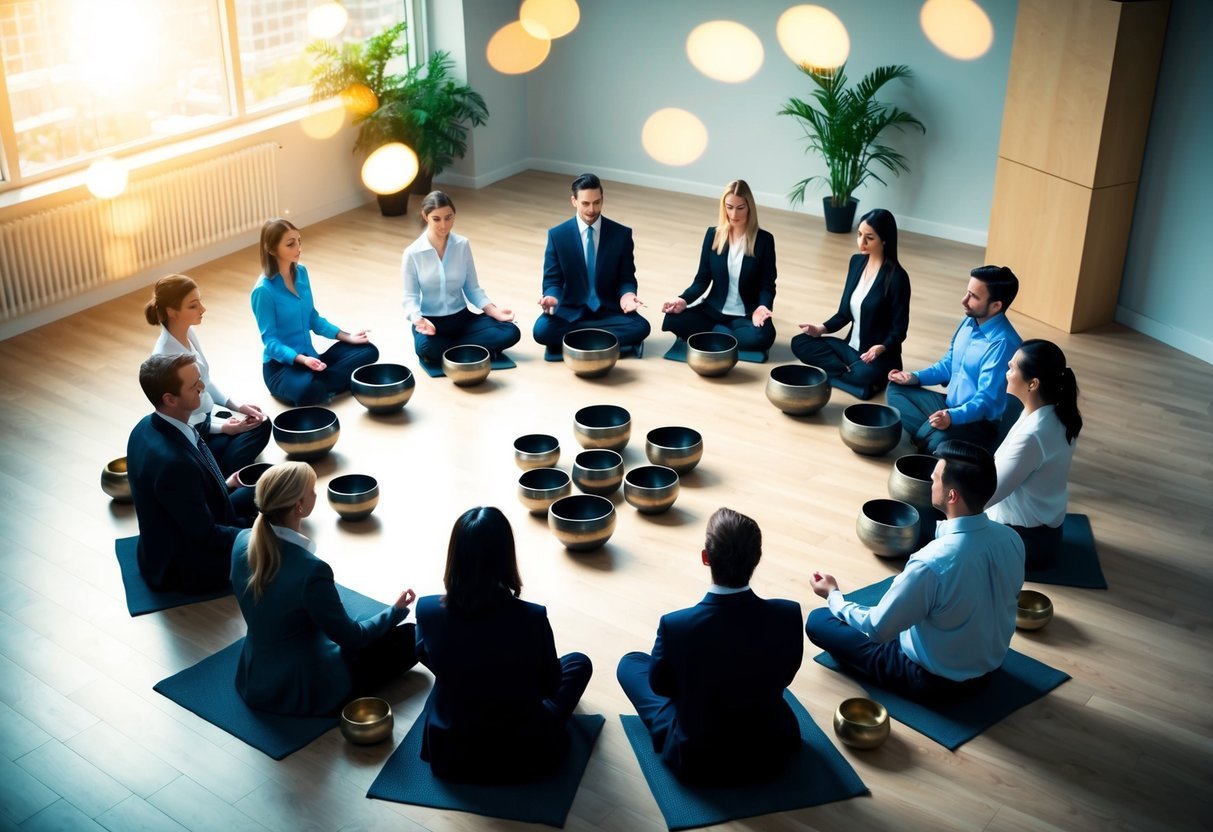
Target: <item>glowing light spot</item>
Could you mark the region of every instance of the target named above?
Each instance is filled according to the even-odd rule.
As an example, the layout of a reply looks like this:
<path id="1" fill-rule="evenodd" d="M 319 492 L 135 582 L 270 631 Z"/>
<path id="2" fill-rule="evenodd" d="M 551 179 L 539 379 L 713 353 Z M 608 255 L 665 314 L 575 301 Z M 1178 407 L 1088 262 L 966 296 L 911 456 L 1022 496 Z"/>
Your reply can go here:
<path id="1" fill-rule="evenodd" d="M 320 140 L 330 138 L 340 131 L 345 122 L 345 113 L 342 107 L 334 104 L 332 100 L 323 102 L 316 102 L 309 105 L 309 112 L 300 122 L 301 130 L 310 138 Z"/>
<path id="2" fill-rule="evenodd" d="M 341 93 L 341 97 L 346 107 L 355 115 L 368 115 L 378 108 L 379 102 L 375 93 L 367 86 L 355 83 Z"/>
<path id="3" fill-rule="evenodd" d="M 844 63 L 849 55 L 850 44 L 848 32 L 840 19 L 832 12 L 822 7 L 813 5 L 801 5 L 790 8 L 781 15 L 777 23 L 776 32 L 781 48 L 796 64 L 825 69 L 837 67 Z"/>
<path id="4" fill-rule="evenodd" d="M 642 132 L 642 143 L 645 150 L 654 160 L 667 165 L 682 166 L 692 163 L 702 155 L 708 145 L 708 135 L 706 127 L 694 114 L 680 108 L 665 108 L 655 112 L 646 120 Z"/>
<path id="5" fill-rule="evenodd" d="M 520 74 L 528 72 L 541 65 L 548 55 L 551 47 L 550 40 L 534 37 L 523 28 L 521 22 L 515 21 L 499 29 L 489 41 L 486 51 L 486 57 L 490 67 L 503 74 Z"/>
<path id="6" fill-rule="evenodd" d="M 711 79 L 729 83 L 740 83 L 753 77 L 761 67 L 764 57 L 762 42 L 753 31 L 736 21 L 718 20 L 700 24 L 688 36 L 686 49 L 689 60 L 696 69 Z"/>
<path id="7" fill-rule="evenodd" d="M 348 21 L 349 14 L 339 2 L 325 2 L 316 6 L 308 12 L 307 18 L 308 30 L 310 36 L 315 39 L 327 39 L 335 37 L 343 31 Z"/>
<path id="8" fill-rule="evenodd" d="M 128 179 L 128 171 L 125 165 L 113 157 L 104 157 L 92 163 L 86 173 L 86 184 L 90 192 L 99 199 L 111 199 L 119 195 L 125 190 Z"/>
<path id="9" fill-rule="evenodd" d="M 401 143 L 390 143 L 380 147 L 369 155 L 362 167 L 362 181 L 370 189 L 378 194 L 393 194 L 402 190 L 410 184 L 418 173 L 419 163 L 416 154 L 412 149 Z"/>
<path id="10" fill-rule="evenodd" d="M 579 22 L 580 11 L 576 0 L 525 0 L 521 5 L 519 17 L 521 26 L 536 39 L 551 40 L 564 36 L 573 30 Z"/>
<path id="11" fill-rule="evenodd" d="M 977 3 L 970 0 L 927 0 L 920 11 L 920 25 L 931 43 L 947 56 L 960 60 L 973 60 L 986 54 L 993 42 L 994 32 L 992 24 L 987 14 Z"/>

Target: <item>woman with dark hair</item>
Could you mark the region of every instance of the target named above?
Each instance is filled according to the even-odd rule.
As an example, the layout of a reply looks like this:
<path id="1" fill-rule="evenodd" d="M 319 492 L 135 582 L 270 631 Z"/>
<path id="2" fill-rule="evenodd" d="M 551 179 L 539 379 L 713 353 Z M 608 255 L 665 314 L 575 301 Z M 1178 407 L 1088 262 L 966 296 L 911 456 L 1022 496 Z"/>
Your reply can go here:
<path id="1" fill-rule="evenodd" d="M 997 488 L 986 509 L 989 518 L 1014 528 L 1024 541 L 1027 569 L 1045 568 L 1055 559 L 1060 545 L 1068 498 L 1068 476 L 1082 421 L 1077 405 L 1078 385 L 1062 350 L 1047 340 L 1033 339 L 1023 342 L 1008 364 L 1007 391 L 1023 402 L 1023 411 L 995 453 L 998 481 Z"/>
<path id="2" fill-rule="evenodd" d="M 911 290 L 908 275 L 898 260 L 896 220 L 891 212 L 877 207 L 861 217 L 857 234 L 858 253 L 851 257 L 847 278 L 837 312 L 822 324 L 800 324 L 801 333 L 792 339 L 791 348 L 800 361 L 824 369 L 835 385 L 863 399 L 869 399 L 886 386 L 889 371 L 902 369 L 901 350 L 908 331 Z M 847 339 L 821 338 L 823 334 L 834 333 L 847 324 L 851 325 Z"/>
<path id="3" fill-rule="evenodd" d="M 552 630 L 543 606 L 523 601 L 512 530 L 505 515 L 495 507 L 478 507 L 465 512 L 455 523 L 450 537 L 444 580 L 446 595 L 421 597 L 417 607 L 417 656 L 436 678 L 422 717 L 425 721 L 421 754 L 438 778 L 482 782 L 521 780 L 558 765 L 567 747 L 566 724 L 588 683 L 593 669 L 588 657 L 578 652 L 557 657 Z"/>
<path id="4" fill-rule="evenodd" d="M 338 393 L 348 391 L 353 370 L 378 361 L 379 351 L 369 340 L 367 331 L 347 332 L 326 320 L 315 309 L 307 268 L 299 264 L 302 248 L 301 233 L 289 220 L 272 218 L 263 225 L 259 246 L 262 271 L 252 292 L 251 302 L 263 343 L 263 378 L 272 395 L 292 405 L 312 405 L 326 402 Z M 310 335 L 314 333 L 338 341 L 318 356 Z"/>

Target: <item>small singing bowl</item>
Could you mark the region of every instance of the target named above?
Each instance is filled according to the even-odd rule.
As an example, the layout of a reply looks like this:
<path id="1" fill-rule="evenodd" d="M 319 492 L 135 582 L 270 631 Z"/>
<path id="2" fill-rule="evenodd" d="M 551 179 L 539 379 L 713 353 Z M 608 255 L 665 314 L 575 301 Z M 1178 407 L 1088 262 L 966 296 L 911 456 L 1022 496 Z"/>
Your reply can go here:
<path id="1" fill-rule="evenodd" d="M 624 478 L 624 496 L 626 501 L 643 514 L 657 514 L 668 510 L 675 502 L 680 491 L 679 474 L 671 468 L 659 465 L 640 466 L 628 471 Z"/>
<path id="2" fill-rule="evenodd" d="M 938 460 L 933 456 L 922 454 L 910 454 L 899 457 L 895 462 L 889 476 L 888 485 L 889 497 L 919 507 L 931 506 L 931 477 Z"/>
<path id="3" fill-rule="evenodd" d="M 273 419 L 273 437 L 285 453 L 292 459 L 309 461 L 323 458 L 335 445 L 340 435 L 340 424 L 336 413 L 326 408 L 315 406 L 306 406 L 286 410 Z"/>
<path id="4" fill-rule="evenodd" d="M 832 387 L 825 371 L 818 367 L 801 364 L 787 364 L 771 368 L 765 390 L 766 396 L 773 405 L 785 413 L 795 416 L 811 415 L 821 410 L 828 402 L 831 396 Z"/>
<path id="5" fill-rule="evenodd" d="M 545 514 L 552 503 L 561 498 L 569 496 L 572 492 L 571 478 L 567 472 L 556 468 L 536 468 L 525 471 L 518 479 L 518 498 L 522 505 L 532 514 Z"/>
<path id="6" fill-rule="evenodd" d="M 623 457 L 616 451 L 605 449 L 593 449 L 580 452 L 576 457 L 572 469 L 572 480 L 583 493 L 607 496 L 618 490 L 623 480 Z"/>
<path id="7" fill-rule="evenodd" d="M 400 364 L 381 363 L 362 366 L 356 369 L 351 376 L 350 389 L 353 397 L 372 414 L 388 414 L 402 409 L 413 395 L 415 388 L 415 379 L 410 369 Z"/>
<path id="8" fill-rule="evenodd" d="M 577 375 L 586 378 L 592 378 L 604 376 L 613 368 L 619 359 L 620 351 L 618 338 L 612 333 L 605 330 L 591 328 L 571 331 L 565 335 L 562 345 L 563 362 Z"/>
<path id="9" fill-rule="evenodd" d="M 556 464 L 560 456 L 560 447 L 558 439 L 553 436 L 542 434 L 529 434 L 517 438 L 514 443 L 514 455 L 515 461 L 519 468 L 525 471 L 536 468 L 550 468 Z"/>
<path id="10" fill-rule="evenodd" d="M 1018 596 L 1016 620 L 1016 627 L 1023 630 L 1037 630 L 1049 623 L 1053 616 L 1053 606 L 1049 597 L 1040 592 L 1031 590 L 1022 590 Z"/>
<path id="11" fill-rule="evenodd" d="M 473 386 L 482 382 L 488 377 L 491 369 L 491 360 L 489 350 L 479 345 L 459 345 L 446 350 L 442 357 L 442 365 L 444 373 L 456 386 Z"/>
<path id="12" fill-rule="evenodd" d="M 691 335 L 687 340 L 687 353 L 686 362 L 698 375 L 710 377 L 720 376 L 729 372 L 738 362 L 738 340 L 730 334 L 715 332 L 704 332 Z"/>
<path id="13" fill-rule="evenodd" d="M 647 458 L 655 465 L 669 467 L 681 475 L 694 469 L 703 456 L 703 441 L 700 433 L 690 428 L 677 426 L 655 428 L 647 433 L 645 450 Z"/>
<path id="14" fill-rule="evenodd" d="M 243 467 L 236 472 L 237 484 L 242 487 L 254 487 L 262 475 L 273 466 L 269 463 L 253 463 Z"/>
<path id="15" fill-rule="evenodd" d="M 588 494 L 566 496 L 553 502 L 548 510 L 548 523 L 553 535 L 567 548 L 574 551 L 590 551 L 601 547 L 610 539 L 615 527 L 616 515 L 613 503 L 605 497 Z"/>
<path id="16" fill-rule="evenodd" d="M 863 455 L 880 456 L 889 452 L 899 443 L 901 435 L 901 421 L 899 412 L 894 408 L 887 405 L 867 403 L 849 405 L 844 411 L 840 426 L 840 433 L 843 442 L 855 452 Z"/>
<path id="17" fill-rule="evenodd" d="M 856 520 L 856 532 L 859 539 L 875 554 L 882 557 L 904 557 L 916 551 L 918 545 L 920 517 L 917 508 L 901 501 L 886 499 L 876 499 L 865 502 Z"/>
<path id="18" fill-rule="evenodd" d="M 833 720 L 834 730 L 839 739 L 846 745 L 858 749 L 870 749 L 878 747 L 888 738 L 891 728 L 888 712 L 884 706 L 873 700 L 861 697 L 845 699 L 837 708 Z"/>
<path id="19" fill-rule="evenodd" d="M 575 414 L 574 427 L 574 434 L 583 448 L 590 449 L 602 448 L 619 451 L 625 448 L 630 438 L 631 421 L 629 412 L 622 407 L 614 405 L 593 405 L 579 409 Z"/>
<path id="20" fill-rule="evenodd" d="M 109 461 L 101 472 L 101 487 L 104 493 L 108 495 L 114 502 L 132 502 L 132 497 L 128 475 L 127 457 L 122 457 Z"/>
<path id="21" fill-rule="evenodd" d="M 391 706 L 387 701 L 377 697 L 362 697 L 351 701 L 342 709 L 340 724 L 341 733 L 349 742 L 360 745 L 370 745 L 384 741 L 392 735 L 394 722 Z"/>
<path id="22" fill-rule="evenodd" d="M 349 474 L 336 477 L 329 482 L 327 492 L 329 503 L 342 519 L 348 521 L 359 521 L 369 517 L 379 502 L 379 488 L 376 478 L 362 474 Z"/>

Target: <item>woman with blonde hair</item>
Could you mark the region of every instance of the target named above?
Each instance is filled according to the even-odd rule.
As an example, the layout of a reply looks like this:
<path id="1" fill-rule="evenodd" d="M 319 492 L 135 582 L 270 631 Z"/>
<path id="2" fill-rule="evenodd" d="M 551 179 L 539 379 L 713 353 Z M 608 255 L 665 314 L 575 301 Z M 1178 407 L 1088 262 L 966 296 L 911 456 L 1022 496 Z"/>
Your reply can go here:
<path id="1" fill-rule="evenodd" d="M 259 513 L 251 529 L 239 533 L 232 551 L 231 583 L 248 629 L 235 679 L 237 691 L 250 707 L 279 714 L 310 716 L 332 715 L 354 696 L 370 692 L 416 664 L 414 624 L 402 624 L 416 595 L 412 589 L 403 591 L 393 605 L 365 621 L 352 619 L 341 602 L 330 565 L 316 556 L 314 543 L 300 532 L 301 521 L 311 513 L 316 501 L 316 474 L 308 464 L 288 461 L 270 468 L 256 483 L 256 501 Z"/>

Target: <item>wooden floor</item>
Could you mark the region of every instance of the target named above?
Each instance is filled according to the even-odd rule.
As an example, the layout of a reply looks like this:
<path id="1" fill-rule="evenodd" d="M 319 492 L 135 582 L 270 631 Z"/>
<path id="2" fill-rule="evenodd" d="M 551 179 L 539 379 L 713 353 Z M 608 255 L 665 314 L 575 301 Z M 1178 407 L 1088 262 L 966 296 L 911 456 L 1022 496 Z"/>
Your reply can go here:
<path id="1" fill-rule="evenodd" d="M 317 465 L 322 483 L 337 473 L 364 472 L 379 477 L 383 498 L 373 518 L 343 526 L 322 499 L 306 528 L 342 583 L 389 602 L 403 586 L 439 593 L 449 525 L 468 506 L 495 503 L 508 513 L 518 537 L 525 598 L 547 605 L 560 650 L 585 650 L 596 666 L 581 709 L 608 717 L 567 823 L 575 830 L 657 830 L 665 828 L 616 717 L 630 709 L 613 676 L 622 653 L 650 648 L 660 614 L 698 602 L 709 579 L 699 560 L 704 521 L 725 504 L 755 516 L 765 532 L 765 556 L 754 578 L 756 592 L 818 606 L 805 577 L 814 567 L 832 571 L 849 590 L 894 571 L 856 541 L 853 522 L 862 501 L 883 496 L 896 451 L 879 460 L 854 456 L 837 438 L 841 410 L 854 400 L 839 391 L 819 416 L 794 420 L 773 409 L 763 394 L 768 367 L 793 359 L 787 345 L 797 322 L 824 320 L 836 306 L 853 240 L 823 232 L 819 219 L 761 208 L 779 251 L 778 341 L 769 366 L 742 364 L 721 380 L 698 378 L 682 363 L 661 360 L 671 336 L 655 333 L 642 360 L 624 360 L 604 380 L 579 380 L 560 364 L 546 364 L 528 333 L 535 314 L 546 228 L 569 215 L 567 177 L 527 172 L 477 192 L 451 191 L 459 209 L 457 230 L 472 240 L 482 282 L 497 303 L 516 309 L 526 334 L 512 354 L 519 366 L 468 390 L 422 375 L 403 415 L 375 419 L 347 396 L 334 402 L 343 430 L 334 453 Z M 124 454 L 128 431 L 148 409 L 135 377 L 157 334 L 141 320 L 145 293 L 137 292 L 0 344 L 0 760 L 0 826 L 27 829 L 507 829 L 524 825 L 366 799 L 365 792 L 395 744 L 356 750 L 333 731 L 282 762 L 273 761 L 151 691 L 154 683 L 241 637 L 244 623 L 232 598 L 132 619 L 126 613 L 112 539 L 137 532 L 131 508 L 110 503 L 97 486 L 104 462 Z M 1090 514 L 1110 591 L 1046 587 L 1058 614 L 1046 630 L 1014 636 L 1013 647 L 1072 674 L 1073 680 L 952 753 L 900 724 L 878 752 L 841 751 L 871 789 L 870 797 L 729 824 L 736 829 L 1176 830 L 1213 826 L 1213 368 L 1119 325 L 1071 337 L 1012 313 L 1021 335 L 1055 339 L 1065 349 L 1081 385 L 1085 425 L 1072 473 L 1071 510 Z M 601 552 L 571 556 L 516 501 L 512 438 L 535 431 L 560 436 L 566 469 L 575 455 L 572 413 L 593 402 L 623 404 L 634 417 L 626 464 L 643 464 L 644 433 L 661 425 L 689 425 L 704 433 L 706 452 L 671 513 L 649 518 L 618 500 L 618 530 Z M 369 206 L 304 230 L 304 252 L 321 312 L 346 329 L 370 327 L 385 359 L 417 367 L 401 309 L 400 252 L 419 232 L 415 217 L 386 219 Z M 656 333 L 661 303 L 690 283 L 704 228 L 716 220 L 715 201 L 608 183 L 604 213 L 635 228 L 640 294 Z M 224 390 L 277 412 L 260 378 L 260 344 L 248 303 L 258 258 L 251 248 L 194 270 L 209 310 L 199 334 Z M 967 271 L 984 259 L 978 248 L 907 234 L 900 247 L 915 290 L 906 365 L 915 369 L 941 356 L 957 320 Z M 813 663 L 807 658 L 791 689 L 827 733 L 836 703 L 860 689 Z M 422 706 L 431 678 L 416 670 L 392 689 L 398 743 Z M 272 444 L 265 459 L 284 458 Z"/>

